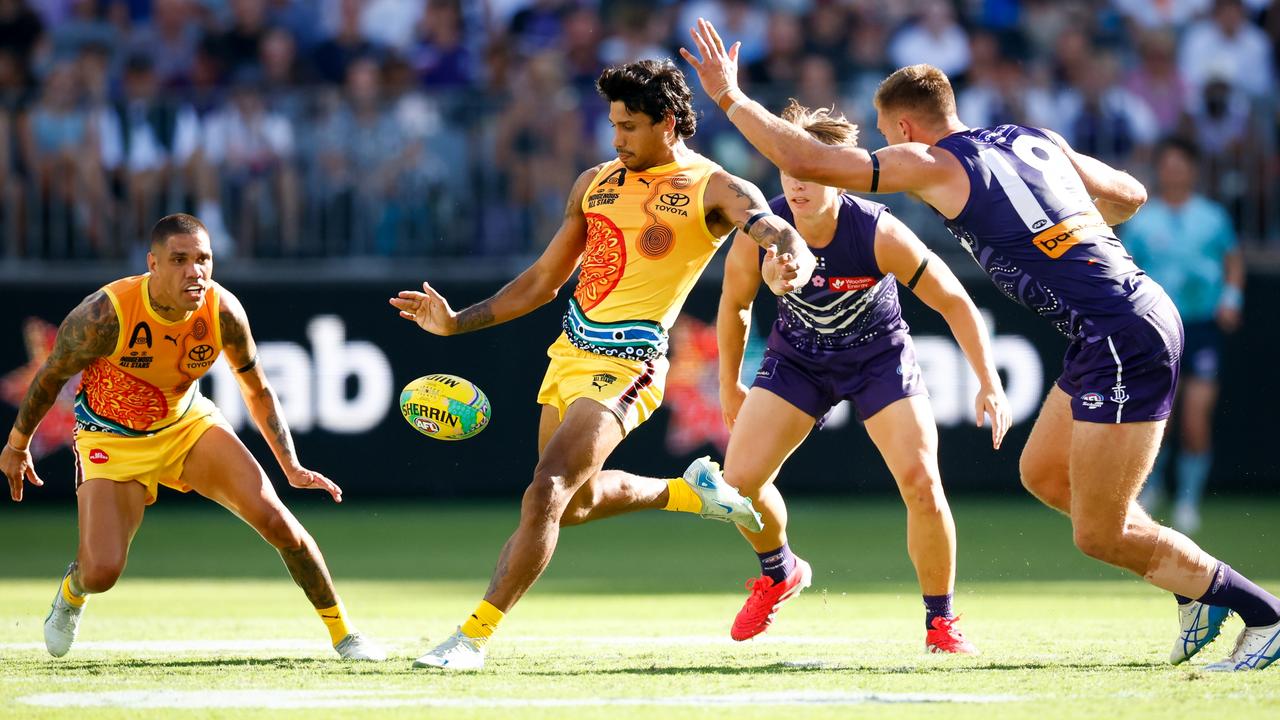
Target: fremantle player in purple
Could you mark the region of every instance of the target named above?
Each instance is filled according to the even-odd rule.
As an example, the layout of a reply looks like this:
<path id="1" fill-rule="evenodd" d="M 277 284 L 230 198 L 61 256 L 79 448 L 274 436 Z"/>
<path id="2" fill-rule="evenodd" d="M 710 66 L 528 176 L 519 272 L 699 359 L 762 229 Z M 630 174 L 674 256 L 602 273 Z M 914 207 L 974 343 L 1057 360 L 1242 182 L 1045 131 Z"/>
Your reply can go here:
<path id="1" fill-rule="evenodd" d="M 1070 516 L 1075 544 L 1086 555 L 1133 572 L 1178 598 L 1180 630 L 1170 658 L 1174 664 L 1188 660 L 1218 636 L 1229 613 L 1238 613 L 1245 625 L 1230 656 L 1205 668 L 1220 671 L 1263 669 L 1280 657 L 1280 601 L 1177 531 L 1158 525 L 1135 501 L 1157 453 L 1175 392 L 1184 340 L 1181 319 L 1165 291 L 1136 266 L 1111 229 L 1135 214 L 1147 198 L 1145 188 L 1129 175 L 1072 149 L 1054 132 L 1013 125 L 970 129 L 958 119 L 953 90 L 945 74 L 930 65 L 905 66 L 884 79 L 876 93 L 877 124 L 890 146 L 873 153 L 852 147 L 825 145 L 750 99 L 736 86 L 738 44 L 727 50 L 709 22 L 691 29 L 699 57 L 684 48 L 681 53 L 696 69 L 703 86 L 747 140 L 779 168 L 793 177 L 858 191 L 910 193 L 932 207 L 1003 293 L 1052 322 L 1069 340 L 1062 373 L 1046 400 L 1021 457 L 1022 482 L 1037 499 Z"/>
<path id="2" fill-rule="evenodd" d="M 725 420 L 732 431 L 725 462 L 724 480 L 752 499 L 765 524 L 761 532 L 742 532 L 760 557 L 762 575 L 749 583 L 751 594 L 735 620 L 730 636 L 741 642 L 766 630 L 780 606 L 810 584 L 813 571 L 787 545 L 787 508 L 773 482 L 784 462 L 839 401 L 849 400 L 892 473 L 907 508 L 907 547 L 925 599 L 926 650 L 969 655 L 977 651 L 958 629 L 951 605 L 955 579 L 955 527 L 941 483 L 937 460 L 937 430 L 906 322 L 902 318 L 897 286 L 900 281 L 945 318 L 981 384 L 974 406 L 979 427 L 990 414 L 993 445 L 998 448 L 1012 418 L 991 356 L 988 332 L 976 307 L 948 267 L 882 205 L 848 195 L 837 188 L 799 180 L 782 173 L 783 196 L 771 200 L 770 209 L 797 228 L 817 259 L 816 269 L 807 285 L 778 298 L 778 317 L 769 336 L 767 350 L 749 391 L 739 380 L 753 301 L 762 281 L 761 268 L 768 255 L 748 238 L 735 239 L 727 258 L 717 324 L 720 353 L 720 393 Z M 854 146 L 857 127 L 829 110 L 809 110 L 792 101 L 781 116 L 824 144 Z"/>

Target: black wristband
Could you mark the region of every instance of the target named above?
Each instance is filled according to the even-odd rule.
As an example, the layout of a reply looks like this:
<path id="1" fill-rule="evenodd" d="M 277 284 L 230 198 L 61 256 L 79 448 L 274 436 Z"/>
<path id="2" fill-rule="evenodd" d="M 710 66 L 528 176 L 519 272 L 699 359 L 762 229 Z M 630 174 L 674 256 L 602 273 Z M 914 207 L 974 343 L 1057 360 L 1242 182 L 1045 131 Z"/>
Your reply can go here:
<path id="1" fill-rule="evenodd" d="M 921 278 L 929 262 L 930 256 L 926 255 L 907 284 L 908 289 L 913 291 Z"/>
<path id="2" fill-rule="evenodd" d="M 769 211 L 762 211 L 751 216 L 743 225 L 743 231 L 750 235 L 750 230 L 753 224 L 763 217 L 773 214 Z"/>
<path id="3" fill-rule="evenodd" d="M 258 355 L 256 355 L 244 366 L 233 370 L 237 374 L 242 374 L 248 372 L 256 367 L 258 360 Z"/>
<path id="4" fill-rule="evenodd" d="M 880 166 L 878 158 L 875 153 L 870 153 L 870 158 L 872 166 L 872 173 L 869 192 L 872 193 L 877 193 L 880 171 Z"/>

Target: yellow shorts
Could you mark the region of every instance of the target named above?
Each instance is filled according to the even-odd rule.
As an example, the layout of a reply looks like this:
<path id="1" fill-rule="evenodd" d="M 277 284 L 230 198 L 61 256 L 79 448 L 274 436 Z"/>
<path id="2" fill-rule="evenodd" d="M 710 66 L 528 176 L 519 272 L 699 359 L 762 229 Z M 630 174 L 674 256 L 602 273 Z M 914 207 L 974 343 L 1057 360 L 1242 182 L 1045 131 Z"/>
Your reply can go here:
<path id="1" fill-rule="evenodd" d="M 184 492 L 192 489 L 181 482 L 185 461 L 190 450 L 208 429 L 217 425 L 233 431 L 213 402 L 198 394 L 192 405 L 178 422 L 153 436 L 131 437 L 116 434 L 75 429 L 73 449 L 76 463 L 76 488 L 87 480 L 101 478 L 121 482 L 138 481 L 147 488 L 147 506 L 155 501 L 159 484 Z"/>
<path id="2" fill-rule="evenodd" d="M 588 398 L 601 404 L 613 412 L 620 422 L 625 433 L 629 433 L 647 419 L 661 404 L 669 362 L 664 358 L 645 362 L 609 357 L 575 348 L 562 333 L 547 351 L 550 363 L 537 397 L 538 403 L 556 407 L 561 421 L 569 405 L 579 398 Z"/>

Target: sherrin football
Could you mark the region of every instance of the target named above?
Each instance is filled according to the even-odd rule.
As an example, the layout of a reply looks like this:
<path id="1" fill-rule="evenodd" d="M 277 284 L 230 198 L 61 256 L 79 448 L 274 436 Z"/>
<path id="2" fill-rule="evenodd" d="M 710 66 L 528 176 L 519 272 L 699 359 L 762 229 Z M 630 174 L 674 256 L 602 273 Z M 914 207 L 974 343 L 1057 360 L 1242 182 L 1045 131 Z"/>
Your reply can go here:
<path id="1" fill-rule="evenodd" d="M 489 401 L 480 389 L 465 379 L 447 374 L 433 374 L 416 379 L 405 386 L 400 395 L 400 408 L 403 416 L 410 425 L 423 434 L 433 438 L 450 441 L 468 439 L 487 427 L 491 414 Z"/>

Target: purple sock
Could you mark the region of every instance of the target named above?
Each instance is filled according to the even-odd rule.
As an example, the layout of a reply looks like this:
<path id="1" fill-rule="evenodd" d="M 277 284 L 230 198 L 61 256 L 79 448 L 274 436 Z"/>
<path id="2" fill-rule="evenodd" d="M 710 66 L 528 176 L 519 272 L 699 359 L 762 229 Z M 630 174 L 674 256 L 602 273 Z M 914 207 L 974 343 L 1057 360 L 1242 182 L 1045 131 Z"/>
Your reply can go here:
<path id="1" fill-rule="evenodd" d="M 784 544 L 780 548 L 762 553 L 757 553 L 761 564 L 762 574 L 771 578 L 776 583 L 781 583 L 792 573 L 796 565 L 796 557 L 789 548 L 789 544 Z"/>
<path id="2" fill-rule="evenodd" d="M 1280 600 L 1264 590 L 1240 574 L 1223 562 L 1219 562 L 1209 589 L 1199 600 L 1203 603 L 1228 608 L 1239 614 L 1245 625 L 1251 627 L 1265 627 L 1280 622 Z"/>
<path id="3" fill-rule="evenodd" d="M 1174 593 L 1174 597 L 1179 605 L 1185 605 L 1191 603 L 1194 599 L 1187 597 Z"/>
<path id="4" fill-rule="evenodd" d="M 949 593 L 944 595 L 923 595 L 923 598 L 926 611 L 926 629 L 932 629 L 932 622 L 934 618 L 939 617 L 949 618 L 953 617 L 952 604 L 953 595 Z"/>

